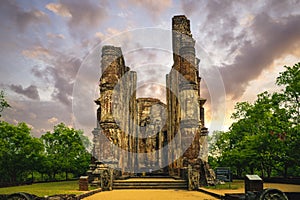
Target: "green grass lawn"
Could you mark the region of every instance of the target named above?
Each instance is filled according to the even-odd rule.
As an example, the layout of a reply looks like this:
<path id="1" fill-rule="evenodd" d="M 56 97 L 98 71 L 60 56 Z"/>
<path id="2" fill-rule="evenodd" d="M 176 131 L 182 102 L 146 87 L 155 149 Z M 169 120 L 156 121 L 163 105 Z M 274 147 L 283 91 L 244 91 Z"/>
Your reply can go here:
<path id="1" fill-rule="evenodd" d="M 63 181 L 65 182 L 60 182 L 42 183 L 38 183 L 30 185 L 18 186 L 10 187 L 0 188 L 0 194 L 10 194 L 18 192 L 26 192 L 32 194 L 34 194 L 41 197 L 54 195 L 57 194 L 80 194 L 84 193 L 83 191 L 79 191 L 79 186 L 78 181 Z M 90 191 L 91 190 L 96 188 L 91 188 L 89 187 Z"/>
<path id="2" fill-rule="evenodd" d="M 208 186 L 204 188 L 211 189 L 220 189 L 218 190 L 227 189 L 235 189 L 244 188 L 244 180 L 233 180 L 233 182 L 229 183 L 230 182 L 225 182 L 225 184 L 218 184 L 215 186 Z"/>

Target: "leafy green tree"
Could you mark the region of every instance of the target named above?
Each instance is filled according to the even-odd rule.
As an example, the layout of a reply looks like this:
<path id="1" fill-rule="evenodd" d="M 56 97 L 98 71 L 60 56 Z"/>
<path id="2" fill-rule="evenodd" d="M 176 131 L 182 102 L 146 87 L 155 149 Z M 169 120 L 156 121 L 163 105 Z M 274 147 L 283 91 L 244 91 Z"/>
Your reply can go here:
<path id="1" fill-rule="evenodd" d="M 14 182 L 24 181 L 29 173 L 35 170 L 35 161 L 38 160 L 40 154 L 43 149 L 43 146 L 39 139 L 35 138 L 30 135 L 30 128 L 24 123 L 20 123 L 16 125 L 10 124 L 1 120 L 0 122 L 0 179 L 5 182 L 15 183 Z"/>
<path id="2" fill-rule="evenodd" d="M 0 92 L 0 118 L 1 116 L 1 112 L 6 108 L 10 107 L 10 106 L 6 100 L 5 99 L 4 91 L 2 89 Z"/>
<path id="3" fill-rule="evenodd" d="M 284 87 L 280 93 L 274 94 L 280 107 L 283 108 L 280 114 L 287 118 L 288 122 L 284 132 L 278 133 L 285 143 L 286 144 L 284 154 L 279 158 L 283 160 L 284 176 L 286 176 L 290 168 L 293 175 L 294 172 L 298 172 L 298 176 L 300 173 L 300 168 L 296 166 L 300 166 L 300 154 L 299 150 L 300 138 L 300 80 L 300 62 L 291 67 L 289 66 L 284 66 L 286 70 L 280 73 L 279 77 L 276 80 L 277 85 Z"/>
<path id="4" fill-rule="evenodd" d="M 282 105 L 286 108 L 286 111 L 290 114 L 292 122 L 295 124 L 299 124 L 300 123 L 299 119 L 300 113 L 300 63 L 298 63 L 291 67 L 287 66 L 283 66 L 287 69 L 285 71 L 280 73 L 279 77 L 276 80 L 277 85 L 282 86 L 284 86 L 284 90 L 283 88 L 281 95 L 282 100 L 281 101 Z"/>
<path id="5" fill-rule="evenodd" d="M 279 137 L 277 135 L 285 132 L 289 126 L 289 122 L 285 111 L 280 108 L 279 104 L 274 101 L 276 96 L 272 96 L 267 92 L 258 95 L 257 100 L 250 106 L 239 106 L 237 112 L 232 115 L 238 117 L 237 113 L 244 113 L 244 116 L 240 115 L 240 119 L 236 123 L 232 125 L 230 130 L 231 134 L 240 136 L 239 140 L 235 140 L 234 142 L 238 148 L 238 151 L 248 167 L 251 173 L 257 170 L 261 171 L 261 175 L 265 177 L 265 172 L 268 177 L 270 177 L 273 170 L 279 170 L 274 167 L 280 165 L 282 155 L 285 149 L 285 142 Z M 274 136 L 275 131 L 277 136 Z"/>
<path id="6" fill-rule="evenodd" d="M 270 177 L 273 174 L 287 176 L 290 171 L 292 175 L 299 175 L 300 154 L 298 150 L 300 142 L 299 121 L 299 108 L 300 78 L 299 67 L 299 63 L 291 67 L 285 67 L 286 71 L 282 72 L 277 79 L 277 84 L 284 87 L 281 92 L 271 94 L 267 92 L 263 92 L 257 96 L 257 100 L 252 104 L 245 102 L 236 103 L 235 110 L 231 117 L 236 120 L 231 126 L 228 132 L 218 132 L 212 145 L 212 150 L 219 166 L 229 166 L 236 170 L 236 174 L 240 177 L 244 173 L 252 173 L 260 171 L 262 176 L 266 176 Z"/>
<path id="7" fill-rule="evenodd" d="M 83 139 L 84 137 L 82 130 L 77 130 L 67 127 L 65 124 L 61 123 L 54 127 L 53 133 L 49 132 L 43 135 L 42 135 L 41 139 L 45 147 L 46 157 L 44 162 L 44 166 L 50 177 L 55 178 L 55 174 L 62 172 L 64 172 L 67 180 L 69 172 L 78 175 L 83 173 L 87 170 L 89 163 L 90 159 L 90 155 L 87 151 L 83 143 L 82 137 Z"/>

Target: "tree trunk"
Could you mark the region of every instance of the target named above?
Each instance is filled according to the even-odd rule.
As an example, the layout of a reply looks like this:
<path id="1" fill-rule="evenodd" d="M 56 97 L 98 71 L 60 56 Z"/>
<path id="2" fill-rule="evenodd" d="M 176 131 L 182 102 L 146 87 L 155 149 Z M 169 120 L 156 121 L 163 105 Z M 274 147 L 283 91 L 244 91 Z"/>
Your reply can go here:
<path id="1" fill-rule="evenodd" d="M 262 162 L 261 165 L 261 177 L 264 178 L 264 166 Z"/>
<path id="2" fill-rule="evenodd" d="M 56 172 L 54 172 L 53 175 L 52 180 L 54 181 L 55 180 Z"/>
<path id="3" fill-rule="evenodd" d="M 271 171 L 272 171 L 271 167 L 267 167 L 267 177 L 270 178 L 271 176 Z"/>
<path id="4" fill-rule="evenodd" d="M 243 169 L 239 168 L 238 167 L 237 172 L 238 177 L 242 177 L 242 170 Z"/>
<path id="5" fill-rule="evenodd" d="M 250 170 L 251 174 L 254 174 L 254 168 L 252 167 L 250 167 Z"/>
<path id="6" fill-rule="evenodd" d="M 11 172 L 10 175 L 10 182 L 12 183 L 16 183 L 17 181 L 17 173 L 15 172 Z"/>
<path id="7" fill-rule="evenodd" d="M 52 181 L 54 180 L 54 175 L 55 177 L 54 173 L 49 172 L 48 175 L 49 179 L 48 177 L 48 182 L 49 180 Z"/>
<path id="8" fill-rule="evenodd" d="M 284 164 L 284 178 L 287 178 L 288 165 L 286 164 Z"/>

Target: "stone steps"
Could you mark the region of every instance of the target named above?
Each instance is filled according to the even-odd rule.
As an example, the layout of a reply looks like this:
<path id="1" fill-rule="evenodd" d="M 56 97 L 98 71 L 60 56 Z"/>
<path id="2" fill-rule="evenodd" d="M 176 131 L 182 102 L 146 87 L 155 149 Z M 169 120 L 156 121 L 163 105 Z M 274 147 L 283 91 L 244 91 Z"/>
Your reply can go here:
<path id="1" fill-rule="evenodd" d="M 130 179 L 122 180 L 114 180 L 113 183 L 113 189 L 181 189 L 186 190 L 187 188 L 187 181 L 183 180 L 178 180 L 171 178 L 128 178 Z"/>

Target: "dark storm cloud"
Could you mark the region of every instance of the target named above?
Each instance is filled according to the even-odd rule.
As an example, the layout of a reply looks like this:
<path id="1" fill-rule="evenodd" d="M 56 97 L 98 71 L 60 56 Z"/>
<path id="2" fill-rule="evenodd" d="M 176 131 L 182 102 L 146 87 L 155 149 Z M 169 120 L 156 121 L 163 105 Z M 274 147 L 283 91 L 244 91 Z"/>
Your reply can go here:
<path id="1" fill-rule="evenodd" d="M 299 24 L 300 20 L 300 15 L 294 16 L 289 16 L 281 19 L 280 21 L 272 19 L 269 15 L 263 13 L 256 16 L 251 27 L 250 27 L 255 37 L 255 41 L 244 41 L 239 49 L 240 54 L 236 56 L 233 63 L 220 68 L 220 71 L 224 80 L 227 94 L 229 94 L 234 98 L 241 96 L 244 92 L 250 81 L 256 79 L 260 75 L 263 70 L 268 68 L 272 64 L 274 60 L 298 48 L 299 48 L 300 36 L 300 28 Z"/>
<path id="2" fill-rule="evenodd" d="M 19 31 L 24 31 L 28 26 L 32 24 L 48 22 L 49 24 L 49 19 L 47 15 L 44 13 L 36 9 L 34 9 L 27 11 L 23 10 L 19 5 L 17 5 L 15 1 L 6 0 L 2 0 L 0 6 L 0 14 L 1 18 L 0 22 L 3 29 L 4 26 L 9 27 L 12 25 L 12 24 L 16 26 Z"/>
<path id="3" fill-rule="evenodd" d="M 212 0 L 207 2 L 205 9 L 207 9 L 208 13 L 206 17 L 206 21 L 201 28 L 201 30 L 207 39 L 211 41 L 213 46 L 216 48 L 220 48 L 228 51 L 232 46 L 236 46 L 236 42 L 240 42 L 237 37 L 244 37 L 244 32 L 240 33 L 237 36 L 234 30 L 238 25 L 239 27 L 238 21 L 238 17 L 234 11 L 234 6 L 233 1 L 229 1 L 225 0 L 219 1 Z"/>
<path id="4" fill-rule="evenodd" d="M 24 87 L 21 85 L 15 85 L 13 84 L 9 86 L 11 90 L 12 90 L 17 93 L 21 94 L 31 99 L 38 100 L 40 100 L 39 93 L 36 86 L 35 85 L 31 85 L 26 88 L 22 88 Z"/>
<path id="5" fill-rule="evenodd" d="M 44 79 L 48 82 L 49 82 L 49 78 L 48 80 L 47 75 L 42 71 L 44 70 L 39 69 L 39 67 L 40 66 L 36 65 L 31 69 L 31 73 L 36 77 L 39 78 Z"/>
<path id="6" fill-rule="evenodd" d="M 57 61 L 56 59 L 53 67 L 51 67 L 50 71 L 55 83 L 55 85 L 54 83 L 55 89 L 52 95 L 53 98 L 58 100 L 64 104 L 67 105 L 71 105 L 71 98 L 73 89 L 73 85 L 76 74 L 80 66 L 81 62 L 82 61 L 78 58 L 72 57 L 68 57 L 62 56 Z"/>
<path id="7" fill-rule="evenodd" d="M 73 84 L 72 83 L 72 77 L 69 77 L 69 75 L 65 73 L 58 67 L 48 67 L 47 70 L 50 71 L 50 75 L 52 76 L 54 82 L 54 86 L 55 88 L 52 94 L 53 99 L 56 100 L 57 100 L 66 105 L 70 106 L 71 104 L 71 96 Z"/>
<path id="8" fill-rule="evenodd" d="M 43 58 L 43 61 L 47 63 L 47 67 L 43 68 L 36 65 L 30 70 L 34 76 L 43 80 L 54 86 L 54 90 L 51 96 L 55 100 L 57 100 L 65 105 L 71 106 L 71 104 L 74 79 L 75 79 L 77 72 L 81 64 L 81 59 L 74 56 L 70 53 L 56 51 L 52 49 L 48 49 L 47 59 Z"/>
<path id="9" fill-rule="evenodd" d="M 100 96 L 94 94 L 97 87 L 97 83 L 100 77 L 99 69 L 100 57 L 99 59 L 100 52 L 99 48 L 93 52 L 92 58 L 86 60 L 87 63 L 82 66 L 84 60 L 82 54 L 78 56 L 77 48 L 71 51 L 62 52 L 61 50 L 43 46 L 39 43 L 38 48 L 34 47 L 31 49 L 27 49 L 25 56 L 43 61 L 43 64 L 37 64 L 32 67 L 31 72 L 34 76 L 41 80 L 45 85 L 53 91 L 51 95 L 51 102 L 47 103 L 45 109 L 50 109 L 52 105 L 56 107 L 55 112 L 51 110 L 48 115 L 42 115 L 44 122 L 36 126 L 39 127 L 49 127 L 49 124 L 45 123 L 48 119 L 49 122 L 57 121 L 57 123 L 63 121 L 67 123 L 72 122 L 72 126 L 76 128 L 84 129 L 87 134 L 91 132 L 92 128 L 90 127 L 95 127 L 96 123 L 95 114 L 96 109 L 94 100 Z M 38 107 L 32 106 L 28 111 L 35 112 Z M 34 127 L 37 124 L 32 122 Z M 41 51 L 46 53 L 38 53 Z M 20 116 L 18 120 L 22 119 Z M 83 73 L 87 71 L 89 73 Z"/>
<path id="10" fill-rule="evenodd" d="M 224 81 L 227 95 L 235 99 L 242 96 L 246 89 L 250 81 L 257 79 L 264 69 L 271 67 L 274 60 L 278 59 L 287 54 L 299 49 L 300 31 L 299 25 L 300 16 L 294 13 L 298 13 L 295 8 L 300 1 L 267 1 L 256 4 L 244 1 L 211 0 L 211 1 L 200 2 L 194 7 L 199 7 L 203 2 L 204 8 L 207 12 L 205 22 L 199 25 L 199 30 L 202 34 L 200 42 L 205 45 L 208 54 L 214 58 L 218 57 L 223 57 L 219 65 L 220 72 Z M 182 6 L 183 10 L 187 10 L 190 5 L 185 5 L 183 2 Z M 191 4 L 196 4 L 193 0 Z"/>

